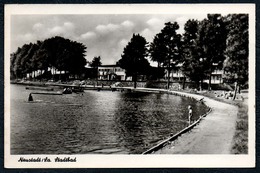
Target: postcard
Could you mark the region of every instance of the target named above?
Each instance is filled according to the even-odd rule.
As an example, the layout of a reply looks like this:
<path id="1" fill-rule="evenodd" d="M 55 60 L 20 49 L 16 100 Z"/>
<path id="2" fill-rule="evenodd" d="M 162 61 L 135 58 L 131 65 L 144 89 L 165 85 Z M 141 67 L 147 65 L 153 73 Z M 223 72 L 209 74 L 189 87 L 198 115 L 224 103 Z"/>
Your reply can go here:
<path id="1" fill-rule="evenodd" d="M 4 63 L 5 73 L 4 103 L 5 125 L 4 158 L 5 168 L 175 168 L 217 168 L 255 167 L 255 60 L 255 4 L 40 4 L 7 4 L 5 8 L 5 41 L 4 45 L 5 55 Z"/>

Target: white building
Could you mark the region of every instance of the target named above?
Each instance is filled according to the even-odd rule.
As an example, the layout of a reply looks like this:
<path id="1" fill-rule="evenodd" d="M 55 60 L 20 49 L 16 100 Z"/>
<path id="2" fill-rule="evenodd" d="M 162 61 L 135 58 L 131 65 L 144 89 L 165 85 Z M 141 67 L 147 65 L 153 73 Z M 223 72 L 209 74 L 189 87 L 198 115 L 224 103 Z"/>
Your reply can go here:
<path id="1" fill-rule="evenodd" d="M 211 75 L 211 83 L 214 84 L 219 84 L 223 83 L 223 77 L 224 71 L 223 70 L 219 70 L 217 69 L 213 71 Z M 204 80 L 204 82 L 209 83 L 209 80 Z"/>
<path id="2" fill-rule="evenodd" d="M 98 67 L 98 77 L 100 80 L 128 80 L 128 78 L 126 79 L 126 75 L 125 70 L 116 65 L 103 65 Z M 223 74 L 223 70 L 215 70 L 212 72 L 211 79 L 211 83 L 214 84 L 218 84 L 223 83 L 223 77 L 222 79 Z M 170 79 L 173 80 L 180 80 L 184 77 L 182 72 L 180 71 L 182 70 L 172 70 L 170 73 Z M 169 71 L 165 70 L 165 74 L 164 79 L 166 80 L 168 76 L 168 72 Z M 206 83 L 209 83 L 209 80 L 207 79 L 203 81 Z M 129 78 L 130 81 L 132 79 L 130 78 Z"/>
<path id="3" fill-rule="evenodd" d="M 219 84 L 223 83 L 223 74 L 224 74 L 223 70 L 216 69 L 212 72 L 211 77 L 211 83 L 214 84 Z M 173 80 L 180 80 L 184 77 L 182 71 L 180 70 L 172 70 L 170 73 L 170 79 Z M 168 75 L 167 76 L 168 72 L 166 69 L 165 73 L 165 77 L 163 78 L 167 79 Z M 202 82 L 209 83 L 209 81 L 210 80 L 206 79 Z"/>
<path id="4" fill-rule="evenodd" d="M 116 65 L 103 65 L 98 67 L 98 78 L 101 80 L 126 80 L 126 75 L 125 70 Z"/>

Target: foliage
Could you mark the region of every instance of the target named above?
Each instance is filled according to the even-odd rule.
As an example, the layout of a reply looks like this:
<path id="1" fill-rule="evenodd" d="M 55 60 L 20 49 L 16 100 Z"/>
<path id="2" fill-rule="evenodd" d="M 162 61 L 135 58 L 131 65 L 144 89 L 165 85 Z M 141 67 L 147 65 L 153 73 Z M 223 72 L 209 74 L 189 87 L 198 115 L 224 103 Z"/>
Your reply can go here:
<path id="1" fill-rule="evenodd" d="M 150 47 L 149 52 L 150 50 L 150 56 L 152 61 L 156 61 L 158 63 L 158 67 L 161 67 L 162 63 L 165 61 L 164 57 L 166 57 L 167 50 L 164 42 L 164 38 L 163 33 L 158 33 L 155 37 L 152 43 L 150 43 Z"/>
<path id="2" fill-rule="evenodd" d="M 182 62 L 181 71 L 183 72 L 184 76 L 188 77 L 191 81 L 194 81 L 198 85 L 200 81 L 202 82 L 205 77 L 204 70 L 205 72 L 206 66 L 203 59 L 202 58 L 202 50 L 200 46 L 198 46 L 199 42 L 198 41 L 198 36 L 199 22 L 196 20 L 188 20 L 185 24 L 182 45 Z"/>
<path id="3" fill-rule="evenodd" d="M 150 46 L 150 52 L 151 60 L 156 61 L 158 62 L 158 66 L 162 65 L 167 69 L 168 73 L 168 79 L 167 88 L 169 88 L 169 83 L 170 73 L 173 68 L 176 68 L 179 63 L 179 62 L 181 55 L 181 35 L 176 32 L 179 28 L 179 26 L 177 22 L 172 23 L 168 22 L 169 23 L 165 23 L 165 25 L 161 32 L 156 35 L 153 41 Z"/>
<path id="4" fill-rule="evenodd" d="M 226 38 L 227 32 L 225 23 L 222 16 L 219 14 L 208 14 L 207 18 L 200 22 L 199 32 L 198 37 L 199 35 L 198 42 L 198 46 L 202 48 L 203 54 L 201 54 L 201 58 L 205 59 L 206 67 L 207 65 L 208 69 L 205 69 L 204 73 L 208 75 L 209 81 L 209 88 L 210 90 L 211 80 L 211 75 L 215 68 L 221 68 L 225 59 L 224 52 L 226 48 Z"/>
<path id="5" fill-rule="evenodd" d="M 147 79 L 150 80 L 154 80 L 164 78 L 162 77 L 166 74 L 165 73 L 164 69 L 159 67 L 157 68 L 158 67 L 153 67 L 151 66 L 148 71 L 147 74 Z"/>
<path id="6" fill-rule="evenodd" d="M 131 76 L 134 78 L 132 78 L 134 82 L 134 87 L 136 87 L 136 84 L 137 76 L 142 74 L 146 74 L 147 71 L 150 66 L 148 60 L 144 58 L 147 56 L 147 43 L 146 39 L 138 34 L 133 34 L 133 36 L 130 41 L 126 46 L 124 49 L 123 54 L 121 57 L 121 58 L 117 63 L 120 67 L 126 70 L 126 74 L 127 76 Z"/>
<path id="7" fill-rule="evenodd" d="M 101 64 L 101 58 L 99 55 L 98 57 L 94 57 L 91 63 L 90 64 L 91 68 L 92 66 L 94 70 L 94 74 L 93 77 L 96 78 L 98 77 L 98 67 L 101 66 L 102 62 Z"/>
<path id="8" fill-rule="evenodd" d="M 228 27 L 227 25 L 227 27 L 229 30 L 227 38 L 227 46 L 225 52 L 226 59 L 224 62 L 224 72 L 225 70 L 224 78 L 228 81 L 232 82 L 236 82 L 240 85 L 246 84 L 248 80 L 248 65 L 249 47 L 249 43 L 248 22 L 248 15 L 246 14 L 234 14 L 227 16 Z"/>
<path id="9" fill-rule="evenodd" d="M 235 90 L 233 98 L 233 101 L 236 97 L 237 90 L 240 90 L 240 85 L 246 84 L 248 80 L 248 66 L 249 44 L 248 22 L 248 15 L 246 14 L 234 14 L 232 15 L 227 16 L 227 20 L 228 26 L 229 31 L 227 39 L 227 45 L 225 53 L 226 57 L 227 57 L 224 63 L 225 79 L 235 82 Z"/>
<path id="10" fill-rule="evenodd" d="M 99 55 L 98 57 L 94 57 L 91 63 L 90 62 L 90 66 L 94 68 L 98 68 L 99 65 L 100 67 L 102 63 L 101 62 L 101 58 Z"/>
<path id="11" fill-rule="evenodd" d="M 17 49 L 17 51 L 11 54 L 11 73 L 14 78 L 20 78 L 24 77 L 27 73 L 31 73 L 38 70 L 43 70 L 47 71 L 48 67 L 53 67 L 61 71 L 67 71 L 71 74 L 78 74 L 82 73 L 86 64 L 85 54 L 86 52 L 86 48 L 83 44 L 60 37 L 57 36 L 43 41 L 38 41 L 34 44 L 32 43 L 23 45 L 22 47 Z"/>

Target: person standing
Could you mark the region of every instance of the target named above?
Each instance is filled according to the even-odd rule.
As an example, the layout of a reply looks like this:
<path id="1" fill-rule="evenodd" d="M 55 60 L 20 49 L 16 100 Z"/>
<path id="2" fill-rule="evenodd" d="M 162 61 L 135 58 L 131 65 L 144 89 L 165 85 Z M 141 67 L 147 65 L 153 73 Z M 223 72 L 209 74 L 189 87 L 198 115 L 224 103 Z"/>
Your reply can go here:
<path id="1" fill-rule="evenodd" d="M 192 108 L 189 104 L 188 108 L 189 112 L 188 111 L 189 124 L 190 125 L 191 124 L 191 120 L 193 111 L 192 112 Z"/>

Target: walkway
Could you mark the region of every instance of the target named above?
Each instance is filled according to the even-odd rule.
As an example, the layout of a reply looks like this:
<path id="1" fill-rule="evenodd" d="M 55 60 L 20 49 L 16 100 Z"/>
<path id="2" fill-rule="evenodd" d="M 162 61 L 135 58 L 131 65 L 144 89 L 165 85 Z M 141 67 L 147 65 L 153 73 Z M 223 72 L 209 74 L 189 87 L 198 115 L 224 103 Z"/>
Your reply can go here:
<path id="1" fill-rule="evenodd" d="M 191 131 L 184 134 L 171 143 L 167 145 L 163 148 L 155 152 L 154 154 L 230 154 L 232 143 L 233 136 L 235 132 L 235 128 L 238 109 L 237 107 L 232 105 L 213 100 L 209 98 L 204 98 L 205 104 L 212 108 L 212 112 L 202 119 L 202 121 L 194 127 Z M 184 95 L 194 96 L 193 94 L 186 94 Z M 198 95 L 196 96 L 198 100 Z"/>

